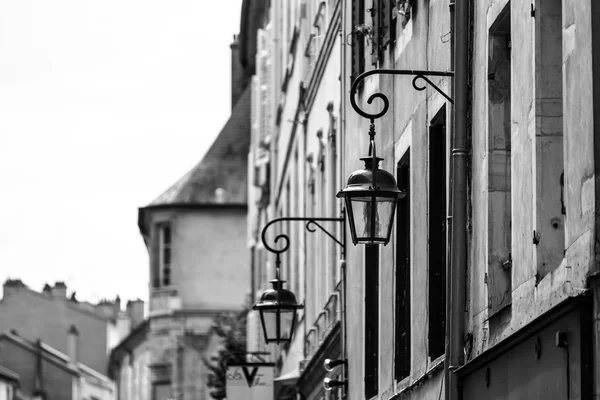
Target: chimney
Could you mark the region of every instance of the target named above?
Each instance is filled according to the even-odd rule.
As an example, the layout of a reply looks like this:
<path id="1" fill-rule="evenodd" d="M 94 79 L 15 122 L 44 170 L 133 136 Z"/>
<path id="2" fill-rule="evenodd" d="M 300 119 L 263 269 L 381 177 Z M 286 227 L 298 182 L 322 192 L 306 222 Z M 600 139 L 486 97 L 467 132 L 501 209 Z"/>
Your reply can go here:
<path id="1" fill-rule="evenodd" d="M 137 299 L 138 300 L 128 301 L 127 304 L 127 315 L 131 322 L 131 329 L 133 329 L 137 326 L 144 321 L 144 301 Z"/>
<path id="2" fill-rule="evenodd" d="M 46 295 L 51 295 L 52 289 L 49 284 L 46 283 L 43 288 L 42 292 Z"/>
<path id="3" fill-rule="evenodd" d="M 67 289 L 66 285 L 61 281 L 57 281 L 54 286 L 51 290 L 52 296 L 57 298 L 66 299 Z"/>
<path id="4" fill-rule="evenodd" d="M 102 299 L 95 307 L 96 311 L 105 318 L 107 319 L 114 320 L 118 314 L 118 311 L 115 316 L 115 304 L 109 301 L 110 300 Z"/>
<path id="5" fill-rule="evenodd" d="M 76 364 L 78 361 L 79 333 L 77 329 L 74 325 L 71 325 L 67 333 L 67 347 L 68 355 L 72 363 Z"/>
<path id="6" fill-rule="evenodd" d="M 6 297 L 12 294 L 17 292 L 23 288 L 26 288 L 26 285 L 19 279 L 7 279 L 3 285 L 4 297 Z"/>

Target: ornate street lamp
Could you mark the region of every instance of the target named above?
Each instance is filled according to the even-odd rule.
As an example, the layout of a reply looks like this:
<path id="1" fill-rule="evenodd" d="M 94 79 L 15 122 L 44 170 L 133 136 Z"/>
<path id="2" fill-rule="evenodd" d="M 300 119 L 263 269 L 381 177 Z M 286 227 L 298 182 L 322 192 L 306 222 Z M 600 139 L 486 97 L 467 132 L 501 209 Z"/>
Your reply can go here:
<path id="1" fill-rule="evenodd" d="M 283 288 L 284 281 L 280 279 L 280 254 L 288 250 L 289 246 L 289 236 L 282 234 L 274 238 L 275 243 L 282 241 L 283 245 L 278 250 L 268 245 L 266 238 L 266 233 L 269 227 L 275 223 L 285 221 L 307 221 L 306 229 L 312 232 L 316 231 L 315 227 L 320 229 L 342 247 L 342 258 L 344 253 L 345 243 L 344 235 L 341 241 L 336 238 L 316 221 L 325 221 L 338 222 L 342 224 L 343 233 L 344 213 L 341 218 L 314 218 L 292 217 L 277 218 L 266 224 L 262 231 L 262 241 L 265 248 L 276 255 L 276 278 L 270 281 L 274 288 L 264 291 L 258 304 L 254 305 L 253 309 L 259 311 L 264 335 L 266 343 L 290 343 L 293 337 L 297 316 L 297 310 L 304 308 L 303 304 L 299 305 L 293 292 Z"/>
<path id="2" fill-rule="evenodd" d="M 361 158 L 365 163 L 365 168 L 352 173 L 348 179 L 347 186 L 337 194 L 337 197 L 344 197 L 349 217 L 351 235 L 354 244 L 385 244 L 389 242 L 397 200 L 407 195 L 398 189 L 395 179 L 392 174 L 379 168 L 379 162 L 384 159 L 376 157 L 374 140 L 375 130 L 372 122 L 369 133 L 371 137 L 370 156 Z"/>
<path id="3" fill-rule="evenodd" d="M 265 291 L 262 295 L 259 303 L 252 308 L 259 311 L 265 339 L 266 343 L 274 342 L 278 344 L 282 342 L 290 342 L 294 331 L 296 319 L 296 313 L 298 309 L 302 309 L 304 306 L 297 303 L 294 293 L 283 288 L 284 281 L 279 279 L 279 265 L 277 268 L 277 279 L 271 280 L 273 288 Z M 280 263 L 279 255 L 277 255 L 277 263 Z"/>
<path id="4" fill-rule="evenodd" d="M 365 168 L 353 172 L 348 179 L 347 186 L 337 194 L 337 197 L 344 197 L 349 217 L 351 235 L 354 244 L 387 244 L 390 239 L 396 205 L 399 198 L 404 198 L 407 194 L 398 189 L 394 176 L 389 172 L 379 169 L 379 163 L 383 159 L 376 156 L 374 120 L 384 115 L 389 110 L 389 99 L 382 93 L 375 93 L 368 98 L 367 103 L 371 104 L 374 99 L 378 98 L 382 100 L 384 104 L 383 110 L 376 114 L 367 113 L 358 107 L 355 98 L 359 84 L 367 77 L 374 74 L 414 75 L 413 86 L 416 90 L 424 90 L 426 86 L 417 86 L 417 80 L 422 79 L 431 85 L 439 92 L 450 101 L 453 101 L 424 75 L 443 76 L 452 76 L 453 72 L 406 70 L 395 70 L 379 69 L 365 72 L 357 77 L 353 82 L 350 93 L 350 101 L 353 108 L 358 114 L 370 120 L 369 136 L 370 136 L 369 156 L 360 159 L 365 162 Z"/>

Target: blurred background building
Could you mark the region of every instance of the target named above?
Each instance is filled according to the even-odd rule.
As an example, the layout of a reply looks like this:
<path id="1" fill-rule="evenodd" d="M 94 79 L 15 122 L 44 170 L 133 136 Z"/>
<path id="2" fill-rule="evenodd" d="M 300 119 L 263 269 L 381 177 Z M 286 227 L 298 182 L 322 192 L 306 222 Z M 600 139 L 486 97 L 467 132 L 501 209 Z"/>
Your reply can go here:
<path id="1" fill-rule="evenodd" d="M 256 33 L 267 9 L 266 2 L 244 1 L 242 6 L 240 32 L 231 45 L 232 93 L 232 111 L 231 116 L 201 161 L 153 202 L 139 210 L 139 228 L 149 253 L 150 297 L 148 319 L 122 341 L 111 353 L 110 374 L 116 381 L 119 399 L 208 399 L 210 395 L 207 387 L 208 371 L 205 361 L 210 359 L 219 351 L 220 339 L 213 334 L 213 325 L 216 317 L 224 313 L 239 311 L 246 305 L 250 286 L 246 226 L 248 202 L 247 191 L 247 176 L 250 135 L 251 96 L 250 79 L 254 72 L 254 55 L 256 51 Z"/>

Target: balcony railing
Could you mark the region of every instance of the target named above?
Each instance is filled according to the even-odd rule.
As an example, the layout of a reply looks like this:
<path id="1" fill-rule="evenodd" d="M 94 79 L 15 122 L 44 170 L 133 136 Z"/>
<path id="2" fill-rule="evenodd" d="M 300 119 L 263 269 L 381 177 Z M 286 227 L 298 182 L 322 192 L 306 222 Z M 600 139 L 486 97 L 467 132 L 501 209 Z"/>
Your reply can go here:
<path id="1" fill-rule="evenodd" d="M 318 349 L 322 343 L 332 330 L 336 324 L 341 318 L 341 312 L 339 304 L 339 300 L 341 291 L 341 281 L 336 287 L 335 291 L 329 298 L 323 309 L 310 329 L 305 336 L 306 355 L 310 359 Z"/>

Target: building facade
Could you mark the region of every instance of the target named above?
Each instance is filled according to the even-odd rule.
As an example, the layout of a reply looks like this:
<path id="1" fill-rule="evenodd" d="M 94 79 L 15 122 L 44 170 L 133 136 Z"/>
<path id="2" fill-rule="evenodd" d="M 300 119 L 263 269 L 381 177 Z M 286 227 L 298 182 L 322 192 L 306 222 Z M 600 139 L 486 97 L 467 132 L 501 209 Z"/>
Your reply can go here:
<path id="1" fill-rule="evenodd" d="M 249 348 L 269 350 L 277 366 L 276 397 L 398 399 L 595 398 L 600 395 L 599 328 L 594 316 L 598 313 L 597 218 L 597 94 L 598 27 L 593 23 L 600 10 L 592 1 L 552 0 L 521 1 L 359 0 L 351 1 L 295 1 L 271 3 L 271 20 L 259 37 L 264 39 L 265 75 L 257 74 L 255 96 L 261 100 L 253 121 L 251 202 L 249 240 L 253 253 L 255 301 L 274 276 L 273 255 L 262 247 L 260 232 L 268 221 L 280 217 L 337 217 L 344 207 L 334 196 L 352 172 L 362 167 L 359 158 L 368 155 L 370 120 L 357 114 L 350 103 L 351 82 L 362 72 L 375 69 L 407 70 L 405 76 L 377 74 L 366 79 L 357 87 L 356 100 L 359 108 L 374 114 L 384 109 L 380 97 L 368 102 L 373 93 L 383 93 L 389 100 L 389 112 L 374 121 L 377 156 L 384 158 L 379 167 L 393 173 L 405 197 L 398 202 L 392 237 L 387 246 L 346 246 L 344 264 L 336 244 L 320 232 L 307 232 L 301 222 L 284 222 L 267 236 L 270 240 L 283 233 L 289 236 L 290 249 L 282 255 L 282 278 L 305 306 L 290 345 L 265 347 L 257 317 L 249 322 Z M 318 365 L 324 358 L 346 358 L 348 367 L 339 369 L 348 389 L 323 392 L 321 384 L 326 372 Z M 332 313 L 327 311 L 342 284 L 345 275 L 346 300 Z M 456 166 L 462 156 L 465 161 L 465 201 L 459 195 L 460 173 Z M 414 70 L 436 71 L 442 74 L 415 80 Z M 311 44 L 323 37 L 311 71 Z M 456 213 L 462 207 L 466 222 L 460 227 Z M 340 342 L 335 345 L 336 321 L 340 321 Z M 456 144 L 461 137 L 466 139 L 465 151 Z M 333 223 L 329 230 L 340 237 Z"/>
<path id="2" fill-rule="evenodd" d="M 0 366 L 0 400 L 14 400 L 18 399 L 18 387 L 20 386 L 19 381 L 19 376 L 13 371 L 1 365 Z"/>
<path id="3" fill-rule="evenodd" d="M 194 399 L 207 399 L 206 376 L 207 372 L 203 360 L 211 357 L 206 352 L 213 319 L 218 313 L 242 309 L 249 289 L 246 245 L 246 168 L 250 101 L 247 89 L 241 96 L 233 110 L 230 120 L 200 163 L 154 202 L 140 210 L 139 226 L 149 254 L 150 299 L 148 320 L 117 346 L 111 356 L 111 375 L 117 382 L 119 399 L 163 399 L 171 397 Z"/>
<path id="4" fill-rule="evenodd" d="M 215 356 L 220 347 L 220 342 L 213 333 L 212 327 L 217 315 L 241 310 L 246 305 L 250 286 L 249 252 L 247 247 L 248 157 L 250 138 L 251 90 L 249 84 L 254 68 L 254 55 L 256 51 L 256 33 L 266 9 L 266 1 L 243 1 L 240 35 L 236 36 L 232 45 L 232 107 L 231 116 L 201 161 L 185 175 L 150 204 L 139 209 L 138 225 L 149 254 L 150 298 L 148 318 L 111 352 L 110 374 L 117 382 L 118 400 L 164 400 L 168 398 L 208 400 L 210 395 L 207 385 L 209 370 L 205 363 Z"/>
<path id="5" fill-rule="evenodd" d="M 249 177 L 249 244 L 252 253 L 254 301 L 258 302 L 262 291 L 270 287 L 269 280 L 275 279 L 275 256 L 266 246 L 279 250 L 287 242 L 275 239 L 279 234 L 287 235 L 290 249 L 281 255 L 281 279 L 287 281 L 286 285 L 305 306 L 300 312 L 295 336 L 292 342 L 281 347 L 265 344 L 257 311 L 248 315 L 248 351 L 253 352 L 268 351 L 276 363 L 275 398 L 294 398 L 301 395 L 308 399 L 320 398 L 325 395 L 321 382 L 326 375 L 322 365 L 324 359 L 340 357 L 342 342 L 341 303 L 342 259 L 343 248 L 314 225 L 315 233 L 305 229 L 306 221 L 282 221 L 273 225 L 265 234 L 266 244 L 262 239 L 262 228 L 273 219 L 285 217 L 341 218 L 342 208 L 335 197 L 336 189 L 340 186 L 341 154 L 340 130 L 341 94 L 341 47 L 345 39 L 340 35 L 343 3 L 339 1 L 287 1 L 270 3 L 269 23 L 258 33 L 257 66 L 253 82 L 254 92 Z M 326 221 L 319 224 L 335 237 L 342 238 L 344 228 L 340 222 Z"/>
<path id="6" fill-rule="evenodd" d="M 40 340 L 33 342 L 26 339 L 15 333 L 6 333 L 0 334 L 0 363 L 8 368 L 18 376 L 18 390 L 14 390 L 9 393 L 15 397 L 5 397 L 11 400 L 19 398 L 30 399 L 44 398 L 49 399 L 84 400 L 112 400 L 116 399 L 114 383 L 106 376 L 78 361 L 78 332 L 73 326 L 69 331 L 64 333 L 69 342 L 69 354 L 63 353 Z"/>
<path id="7" fill-rule="evenodd" d="M 73 293 L 69 298 L 66 285 L 62 282 L 56 282 L 54 286 L 46 285 L 41 293 L 33 290 L 17 279 L 5 281 L 3 288 L 3 297 L 0 301 L 0 332 L 14 331 L 26 339 L 32 341 L 41 340 L 65 354 L 68 350 L 68 340 L 65 334 L 71 326 L 75 326 L 79 333 L 80 348 L 79 352 L 80 362 L 102 374 L 106 374 L 110 350 L 134 327 L 144 319 L 144 302 L 140 300 L 128 301 L 126 309 L 121 311 L 121 303 L 118 297 L 114 300 L 104 300 L 96 304 L 78 301 Z"/>

